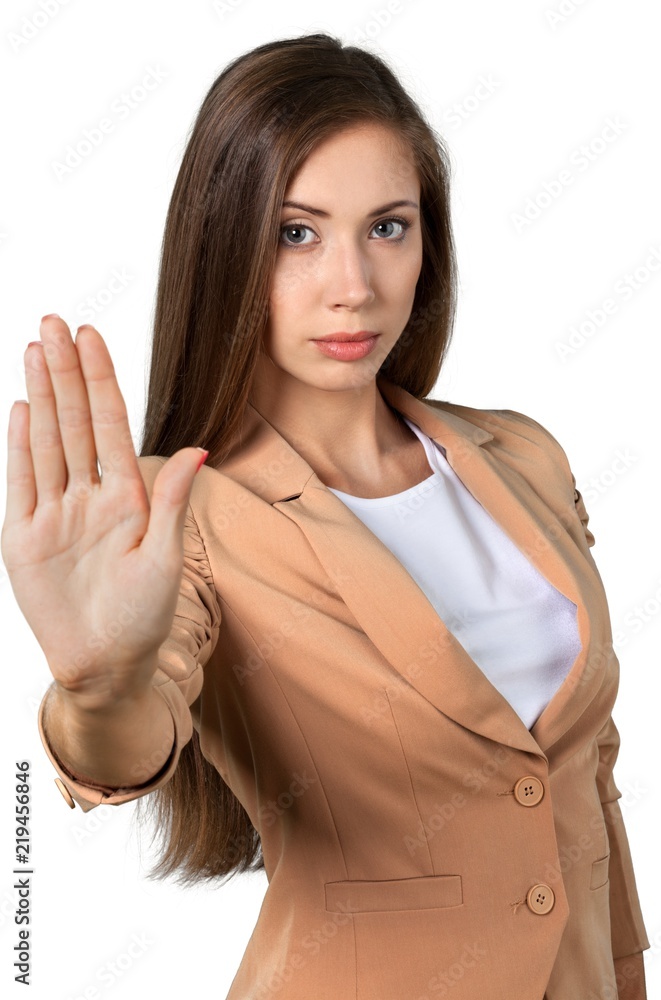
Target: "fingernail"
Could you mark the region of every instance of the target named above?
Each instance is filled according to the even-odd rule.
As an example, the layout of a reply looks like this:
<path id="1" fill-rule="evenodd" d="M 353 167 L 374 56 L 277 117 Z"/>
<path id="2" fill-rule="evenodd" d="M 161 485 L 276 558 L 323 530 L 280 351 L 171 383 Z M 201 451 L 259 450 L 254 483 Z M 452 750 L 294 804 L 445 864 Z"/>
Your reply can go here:
<path id="1" fill-rule="evenodd" d="M 199 447 L 196 449 L 204 453 L 203 454 L 197 466 L 196 471 L 197 472 L 205 461 L 209 453 L 209 451 Z"/>
<path id="2" fill-rule="evenodd" d="M 58 315 L 60 314 L 53 313 L 51 314 L 46 314 L 46 315 L 42 317 L 42 322 L 50 318 L 62 318 Z"/>
<path id="3" fill-rule="evenodd" d="M 28 349 L 30 346 L 42 344 L 41 343 L 41 341 L 33 341 L 28 343 Z"/>

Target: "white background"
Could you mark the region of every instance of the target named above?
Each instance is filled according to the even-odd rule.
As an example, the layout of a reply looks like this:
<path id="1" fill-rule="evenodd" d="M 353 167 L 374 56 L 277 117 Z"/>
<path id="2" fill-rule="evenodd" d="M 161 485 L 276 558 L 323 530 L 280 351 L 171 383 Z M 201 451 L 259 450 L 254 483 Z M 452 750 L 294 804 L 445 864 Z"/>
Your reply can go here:
<path id="1" fill-rule="evenodd" d="M 44 0 L 49 16 L 38 2 L 4 3 L 0 25 L 3 151 L 0 262 L 2 270 L 2 461 L 6 469 L 6 429 L 11 402 L 26 397 L 22 356 L 46 312 L 59 312 L 73 328 L 90 319 L 108 342 L 137 438 L 144 409 L 147 358 L 161 237 L 170 194 L 192 121 L 208 88 L 230 59 L 265 41 L 325 29 L 351 43 L 362 30 L 368 46 L 386 57 L 450 146 L 453 163 L 453 212 L 461 279 L 458 318 L 452 351 L 433 396 L 472 406 L 517 409 L 542 422 L 562 443 L 585 499 L 596 541 L 593 551 L 607 590 L 622 677 L 614 716 L 623 740 L 616 773 L 652 949 L 645 953 L 649 998 L 661 995 L 661 907 L 658 870 L 659 652 L 661 645 L 661 554 L 659 550 L 658 353 L 661 255 L 658 12 L 651 0 L 500 0 L 403 0 L 388 23 L 378 23 L 388 3 L 241 0 L 215 5 L 210 2 Z M 263 875 L 237 877 L 221 888 L 185 890 L 145 879 L 150 844 L 132 826 L 133 805 L 70 811 L 57 789 L 37 732 L 36 710 L 51 676 L 3 571 L 0 581 L 4 641 L 0 776 L 4 815 L 0 856 L 0 979 L 6 997 L 26 995 L 13 981 L 14 910 L 12 830 L 14 761 L 32 761 L 33 814 L 32 991 L 34 999 L 225 996 L 256 920 L 266 884 Z M 59 179 L 54 166 L 109 113 L 115 128 L 78 166 Z M 164 77 L 125 117 L 109 110 L 155 69 Z M 583 327 L 583 343 L 569 336 L 610 298 L 615 303 L 605 322 Z M 108 987 L 98 977 L 114 961 L 125 969 Z M 133 934 L 145 936 L 146 948 L 126 962 Z M 125 274 L 126 286 L 115 294 L 106 292 L 115 272 Z M 544 194 L 563 169 L 573 182 Z M 516 225 L 528 206 L 538 218 Z M 96 311 L 82 312 L 91 296 Z"/>

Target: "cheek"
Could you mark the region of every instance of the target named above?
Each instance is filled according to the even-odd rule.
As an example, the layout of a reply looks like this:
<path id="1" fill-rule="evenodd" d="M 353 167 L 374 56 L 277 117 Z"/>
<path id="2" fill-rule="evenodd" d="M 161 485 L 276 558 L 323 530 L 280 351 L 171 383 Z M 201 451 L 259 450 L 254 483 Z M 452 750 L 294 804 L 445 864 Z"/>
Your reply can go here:
<path id="1" fill-rule="evenodd" d="M 284 312 L 299 307 L 307 292 L 311 290 L 315 276 L 313 262 L 309 259 L 304 259 L 307 255 L 301 254 L 299 260 L 293 254 L 277 259 L 271 287 L 270 302 L 270 309 Z"/>
<path id="2" fill-rule="evenodd" d="M 272 315 L 287 309 L 293 275 L 289 275 L 284 267 L 276 267 L 273 277 L 269 301 L 270 311 Z"/>
<path id="3" fill-rule="evenodd" d="M 422 254 L 417 252 L 401 257 L 390 270 L 387 279 L 387 287 L 391 297 L 408 298 L 413 297 L 422 267 Z"/>

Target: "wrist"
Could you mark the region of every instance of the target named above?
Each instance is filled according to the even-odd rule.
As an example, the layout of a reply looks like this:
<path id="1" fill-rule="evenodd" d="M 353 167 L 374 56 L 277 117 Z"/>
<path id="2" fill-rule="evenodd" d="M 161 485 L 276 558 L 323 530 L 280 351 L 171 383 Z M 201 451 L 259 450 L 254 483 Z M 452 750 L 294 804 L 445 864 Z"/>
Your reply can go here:
<path id="1" fill-rule="evenodd" d="M 133 671 L 132 677 L 121 682 L 115 682 L 101 686 L 92 686 L 72 688 L 64 685 L 58 680 L 54 680 L 53 693 L 59 704 L 62 711 L 70 715 L 79 717 L 94 716 L 112 717 L 125 711 L 127 705 L 149 701 L 153 690 L 153 678 L 158 661 L 155 656 Z"/>

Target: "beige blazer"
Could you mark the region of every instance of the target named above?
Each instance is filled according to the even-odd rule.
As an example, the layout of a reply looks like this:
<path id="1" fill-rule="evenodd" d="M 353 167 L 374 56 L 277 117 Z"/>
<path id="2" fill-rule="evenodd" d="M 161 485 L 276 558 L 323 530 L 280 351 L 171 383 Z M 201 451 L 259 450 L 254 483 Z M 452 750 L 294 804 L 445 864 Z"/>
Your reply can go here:
<path id="1" fill-rule="evenodd" d="M 385 545 L 323 484 L 303 457 L 250 405 L 241 442 L 219 469 L 202 466 L 193 485 L 185 530 L 185 561 L 177 613 L 154 682 L 175 718 L 176 744 L 167 765 L 152 782 L 119 791 L 75 781 L 56 759 L 45 737 L 40 704 L 39 731 L 67 799 L 88 810 L 99 804 L 128 802 L 167 782 L 195 726 L 204 752 L 242 803 L 260 834 L 269 885 L 227 1000 L 418 1000 L 583 1000 L 617 996 L 613 960 L 649 948 L 613 774 L 620 738 L 611 716 L 619 679 L 607 601 L 590 549 L 595 540 L 563 448 L 537 421 L 515 411 L 479 409 L 431 399 L 421 400 L 379 377 L 383 399 L 446 448 L 447 460 L 469 490 L 549 581 L 576 604 L 582 647 L 568 676 L 530 731 L 446 627 L 418 585 Z M 165 457 L 139 459 L 148 492 Z"/>

